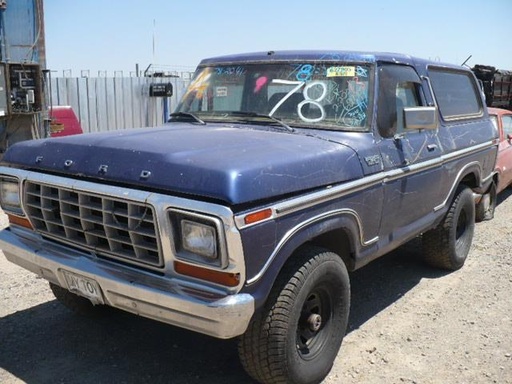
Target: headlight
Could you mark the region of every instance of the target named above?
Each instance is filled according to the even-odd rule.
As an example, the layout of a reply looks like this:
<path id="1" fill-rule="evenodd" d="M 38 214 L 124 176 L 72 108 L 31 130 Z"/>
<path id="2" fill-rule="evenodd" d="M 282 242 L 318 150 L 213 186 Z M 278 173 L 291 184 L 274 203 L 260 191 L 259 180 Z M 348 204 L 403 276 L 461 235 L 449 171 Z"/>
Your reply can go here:
<path id="1" fill-rule="evenodd" d="M 217 259 L 217 240 L 215 228 L 210 226 L 186 220 L 181 220 L 181 226 L 182 244 L 184 249 L 190 252 L 195 253 L 210 259 Z"/>
<path id="2" fill-rule="evenodd" d="M 218 218 L 200 214 L 185 211 L 172 210 L 168 213 L 173 227 L 176 256 L 179 259 L 222 268 L 227 267 L 227 260 L 225 240 L 222 221 Z"/>
<path id="3" fill-rule="evenodd" d="M 0 200 L 2 209 L 8 212 L 22 213 L 21 207 L 20 192 L 20 185 L 17 180 L 9 179 L 2 179 L 0 183 Z"/>

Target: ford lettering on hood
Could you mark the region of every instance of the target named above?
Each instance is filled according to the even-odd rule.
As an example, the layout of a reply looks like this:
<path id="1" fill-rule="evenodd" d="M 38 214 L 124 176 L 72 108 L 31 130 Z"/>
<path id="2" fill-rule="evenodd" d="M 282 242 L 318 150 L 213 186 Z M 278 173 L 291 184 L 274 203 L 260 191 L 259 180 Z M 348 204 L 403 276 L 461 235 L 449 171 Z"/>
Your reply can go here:
<path id="1" fill-rule="evenodd" d="M 29 168 L 36 167 L 54 172 L 127 184 L 138 184 L 146 187 L 200 196 L 225 201 L 231 204 L 240 204 L 315 188 L 356 178 L 361 176 L 361 166 L 353 151 L 346 146 L 319 138 L 281 130 L 271 131 L 215 124 L 203 125 L 193 125 L 189 123 L 175 123 L 160 128 L 132 130 L 101 134 L 88 134 L 79 136 L 23 142 L 13 146 L 4 158 L 4 162 Z"/>

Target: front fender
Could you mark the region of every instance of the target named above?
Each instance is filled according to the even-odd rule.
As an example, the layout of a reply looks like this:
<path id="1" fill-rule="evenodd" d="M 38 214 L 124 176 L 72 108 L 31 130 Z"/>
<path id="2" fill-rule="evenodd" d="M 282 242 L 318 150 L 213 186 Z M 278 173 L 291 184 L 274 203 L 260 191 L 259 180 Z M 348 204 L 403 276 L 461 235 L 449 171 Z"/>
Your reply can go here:
<path id="1" fill-rule="evenodd" d="M 257 308 L 263 305 L 278 275 L 288 260 L 294 256 L 296 250 L 305 244 L 309 243 L 321 246 L 340 255 L 349 269 L 353 269 L 354 261 L 363 246 L 368 245 L 374 241 L 365 239 L 358 213 L 350 209 L 340 209 L 325 213 L 298 223 L 290 228 L 279 240 L 263 266 L 258 270 L 248 276 L 243 292 L 249 293 L 254 296 Z"/>

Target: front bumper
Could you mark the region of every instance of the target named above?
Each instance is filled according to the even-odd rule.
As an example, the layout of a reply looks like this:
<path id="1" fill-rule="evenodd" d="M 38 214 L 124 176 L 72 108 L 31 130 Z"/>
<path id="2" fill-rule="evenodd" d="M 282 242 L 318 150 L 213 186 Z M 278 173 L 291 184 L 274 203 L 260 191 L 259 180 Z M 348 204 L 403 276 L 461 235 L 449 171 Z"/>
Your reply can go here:
<path id="1" fill-rule="evenodd" d="M 175 278 L 166 277 L 140 271 L 133 268 L 115 264 L 96 258 L 90 254 L 44 240 L 38 234 L 15 228 L 0 230 L 0 247 L 8 260 L 58 285 L 68 288 L 63 271 L 74 273 L 96 281 L 101 288 L 104 304 L 156 320 L 219 338 L 228 339 L 244 333 L 254 312 L 254 298 L 248 294 L 236 294 L 228 295 L 206 289 L 200 285 Z"/>

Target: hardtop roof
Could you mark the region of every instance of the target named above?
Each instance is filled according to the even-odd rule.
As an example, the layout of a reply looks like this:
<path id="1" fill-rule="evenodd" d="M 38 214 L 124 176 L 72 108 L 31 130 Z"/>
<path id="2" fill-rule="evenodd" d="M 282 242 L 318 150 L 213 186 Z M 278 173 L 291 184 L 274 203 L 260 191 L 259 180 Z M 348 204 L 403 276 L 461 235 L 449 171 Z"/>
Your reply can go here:
<path id="1" fill-rule="evenodd" d="M 425 66 L 430 64 L 439 66 L 457 68 L 465 68 L 458 65 L 443 63 L 436 61 L 423 59 L 400 53 L 382 52 L 375 52 L 318 50 L 284 50 L 280 51 L 253 52 L 220 56 L 203 59 L 198 66 L 257 63 L 288 62 L 293 61 L 297 62 L 304 61 L 359 62 L 361 63 L 390 62 L 399 64 L 418 65 L 423 65 Z"/>

